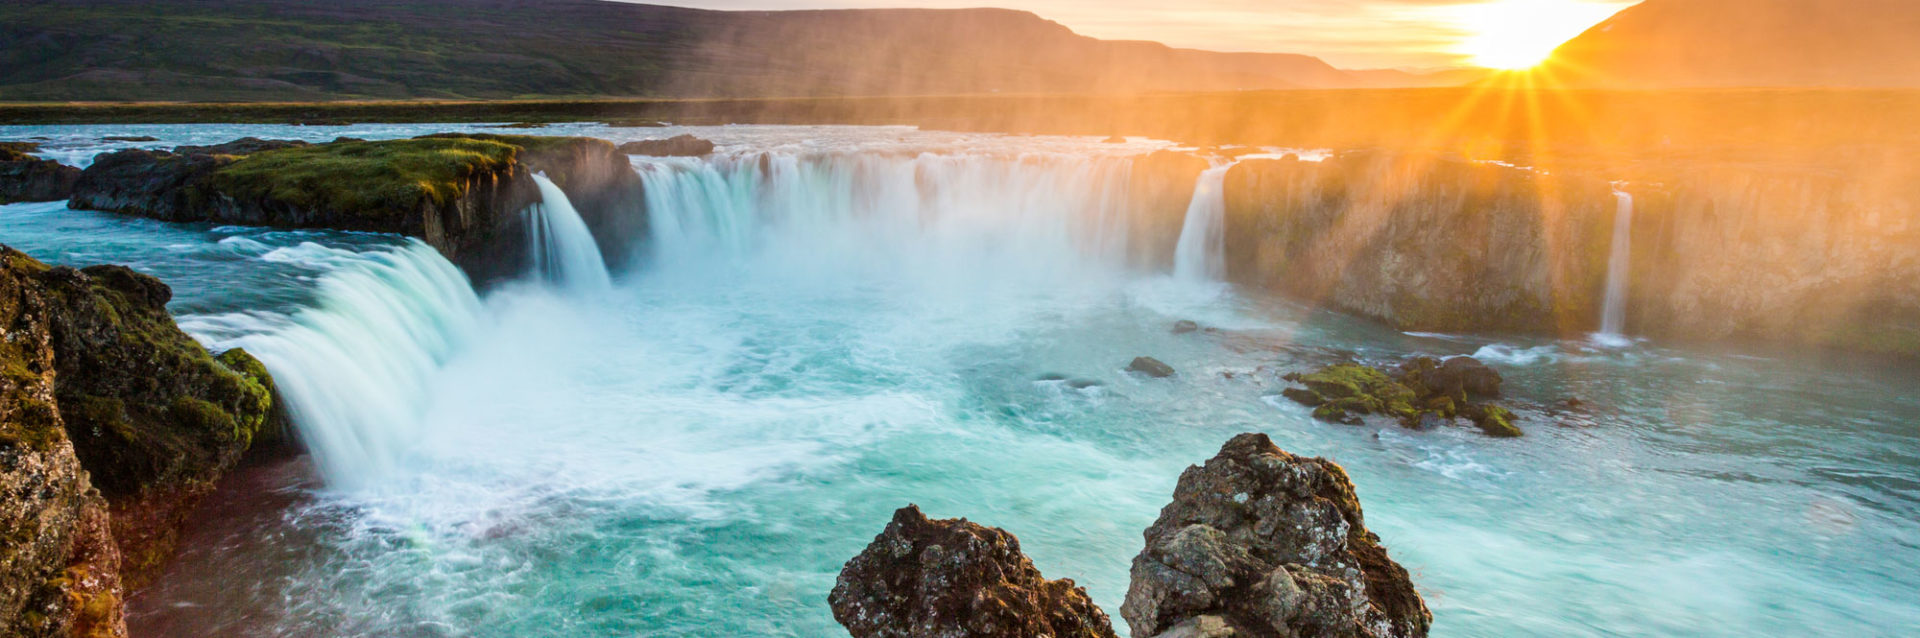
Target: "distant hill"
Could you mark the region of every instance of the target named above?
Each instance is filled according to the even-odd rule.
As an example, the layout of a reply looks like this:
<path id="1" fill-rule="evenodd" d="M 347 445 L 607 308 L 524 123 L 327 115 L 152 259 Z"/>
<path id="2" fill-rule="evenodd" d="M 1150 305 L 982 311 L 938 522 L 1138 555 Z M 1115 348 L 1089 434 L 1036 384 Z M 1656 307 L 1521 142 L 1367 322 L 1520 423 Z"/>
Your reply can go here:
<path id="1" fill-rule="evenodd" d="M 1920 87 L 1920 0 L 1649 0 L 1623 11 L 1556 49 L 1551 67 L 1556 75 L 1576 85 L 1628 88 L 1695 87 Z"/>
<path id="2" fill-rule="evenodd" d="M 368 98 L 668 97 L 890 95 L 1006 92 L 1117 92 L 1444 85 L 1462 83 L 1458 76 L 1343 71 L 1304 55 L 1223 53 L 1171 48 L 1157 43 L 1096 40 L 1026 12 L 993 9 L 730 12 L 584 0 L 8 0 L 0 5 L 0 100 L 164 100 L 291 101 Z"/>

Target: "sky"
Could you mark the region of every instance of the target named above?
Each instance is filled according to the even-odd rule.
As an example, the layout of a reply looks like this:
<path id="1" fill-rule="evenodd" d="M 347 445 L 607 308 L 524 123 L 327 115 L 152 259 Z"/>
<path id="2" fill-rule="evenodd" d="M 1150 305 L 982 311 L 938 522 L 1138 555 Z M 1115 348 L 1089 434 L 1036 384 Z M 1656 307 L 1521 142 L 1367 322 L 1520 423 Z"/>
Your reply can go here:
<path id="1" fill-rule="evenodd" d="M 642 0 L 652 3 L 715 9 L 795 9 L 895 7 L 960 8 L 990 6 L 1031 11 L 1082 34 L 1105 39 L 1153 40 L 1180 47 L 1225 51 L 1280 52 L 1313 55 L 1343 69 L 1392 68 L 1420 70 L 1474 65 L 1487 59 L 1485 49 L 1507 47 L 1510 40 L 1537 41 L 1546 36 L 1555 42 L 1570 38 L 1638 0 Z"/>

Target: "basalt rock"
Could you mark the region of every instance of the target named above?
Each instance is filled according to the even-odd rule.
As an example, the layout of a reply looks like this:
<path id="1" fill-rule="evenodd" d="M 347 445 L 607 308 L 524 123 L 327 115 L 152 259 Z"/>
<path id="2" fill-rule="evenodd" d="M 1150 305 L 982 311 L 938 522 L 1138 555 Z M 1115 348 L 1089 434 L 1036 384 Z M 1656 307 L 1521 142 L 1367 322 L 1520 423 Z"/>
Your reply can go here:
<path id="1" fill-rule="evenodd" d="M 668 138 L 626 142 L 619 146 L 619 151 L 631 155 L 659 156 L 664 157 L 697 157 L 711 154 L 715 148 L 714 142 L 684 134 Z"/>
<path id="2" fill-rule="evenodd" d="M 448 134 L 401 140 L 367 141 L 342 140 L 321 145 L 249 138 L 214 146 L 180 147 L 173 153 L 130 149 L 98 156 L 76 183 L 69 207 L 137 215 L 165 220 L 400 233 L 421 238 L 462 267 L 474 279 L 484 281 L 517 275 L 527 265 L 527 225 L 521 211 L 541 199 L 531 174 L 542 171 L 566 192 L 606 254 L 618 261 L 631 252 L 623 249 L 645 232 L 640 181 L 625 157 L 606 141 L 586 138 Z"/>
<path id="3" fill-rule="evenodd" d="M 1142 374 L 1155 378 L 1164 378 L 1172 376 L 1176 373 L 1175 369 L 1167 364 L 1151 357 L 1142 356 L 1134 359 L 1127 368 L 1128 371 Z"/>
<path id="4" fill-rule="evenodd" d="M 1303 386 L 1283 389 L 1283 397 L 1314 408 L 1314 419 L 1353 425 L 1361 424 L 1361 415 L 1391 416 L 1407 428 L 1423 429 L 1465 418 L 1491 437 L 1517 437 L 1523 434 L 1513 423 L 1514 413 L 1500 406 L 1474 400 L 1499 397 L 1502 380 L 1498 372 L 1470 357 L 1455 357 L 1445 360 L 1420 355 L 1397 365 L 1392 373 L 1351 361 L 1331 364 L 1309 374 L 1291 373 L 1283 378 Z"/>
<path id="5" fill-rule="evenodd" d="M 0 249 L 0 322 L 6 329 L 5 345 L 0 347 L 0 412 L 7 416 L 0 440 L 0 527 L 9 539 L 35 539 L 6 545 L 13 558 L 0 563 L 0 635 L 123 635 L 119 598 L 123 589 L 137 588 L 171 557 L 181 524 L 215 482 L 238 462 L 273 413 L 271 383 L 263 366 L 240 350 L 215 357 L 177 328 L 164 308 L 172 292 L 160 281 L 120 266 L 94 266 L 82 269 L 48 266 L 9 248 Z"/>
<path id="6" fill-rule="evenodd" d="M 960 519 L 930 520 L 914 505 L 898 509 L 890 523 L 863 552 L 845 564 L 828 599 L 835 618 L 856 638 L 1114 638 L 1110 620 L 1071 579 L 1046 580 L 1023 553 L 1013 534 Z"/>
<path id="7" fill-rule="evenodd" d="M 68 197 L 80 175 L 80 169 L 28 155 L 26 150 L 0 147 L 0 204 L 20 202 L 57 201 Z M 31 148 L 22 144 L 19 149 Z"/>
<path id="8" fill-rule="evenodd" d="M 1426 635 L 1433 619 L 1406 571 L 1389 557 L 1378 536 L 1366 528 L 1359 501 L 1348 477 L 1338 465 L 1324 459 L 1298 457 L 1278 449 L 1264 434 L 1242 434 L 1229 441 L 1215 458 L 1182 473 L 1171 502 L 1145 534 L 1146 548 L 1133 560 L 1131 585 L 1121 612 L 1135 637 L 1323 637 L 1412 638 Z"/>

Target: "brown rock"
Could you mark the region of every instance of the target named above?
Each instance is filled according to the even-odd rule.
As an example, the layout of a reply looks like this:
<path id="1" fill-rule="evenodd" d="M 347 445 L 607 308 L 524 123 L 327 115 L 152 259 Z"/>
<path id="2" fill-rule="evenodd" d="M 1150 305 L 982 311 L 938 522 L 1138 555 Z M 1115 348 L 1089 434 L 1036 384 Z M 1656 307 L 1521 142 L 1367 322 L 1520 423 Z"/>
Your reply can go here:
<path id="1" fill-rule="evenodd" d="M 1215 458 L 1182 474 L 1173 499 L 1145 534 L 1146 547 L 1133 561 L 1131 587 L 1121 612 L 1136 637 L 1214 636 L 1407 638 L 1427 635 L 1432 618 L 1405 570 L 1388 557 L 1377 536 L 1366 529 L 1357 495 L 1342 468 L 1328 460 L 1294 456 L 1276 447 L 1265 434 L 1242 434 L 1229 441 Z"/>
<path id="2" fill-rule="evenodd" d="M 930 520 L 913 504 L 897 510 L 891 522 L 862 553 L 846 563 L 829 598 L 834 617 L 856 638 L 987 638 L 1114 638 L 1110 620 L 1071 579 L 1046 580 L 1021 550 L 1013 534 L 960 519 Z"/>

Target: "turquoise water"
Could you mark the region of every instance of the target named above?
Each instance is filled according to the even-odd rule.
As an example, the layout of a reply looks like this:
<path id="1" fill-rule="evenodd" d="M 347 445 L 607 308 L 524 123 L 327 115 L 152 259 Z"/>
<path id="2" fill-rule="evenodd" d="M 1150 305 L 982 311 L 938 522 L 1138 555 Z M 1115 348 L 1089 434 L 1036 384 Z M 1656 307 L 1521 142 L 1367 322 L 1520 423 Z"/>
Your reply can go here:
<path id="1" fill-rule="evenodd" d="M 280 473 L 251 488 L 271 495 L 204 527 L 162 583 L 134 599 L 134 629 L 144 635 L 429 636 L 842 636 L 824 602 L 836 573 L 904 503 L 1009 529 L 1048 577 L 1075 577 L 1116 620 L 1131 557 L 1180 473 L 1239 431 L 1265 431 L 1289 451 L 1335 459 L 1354 475 L 1372 528 L 1413 575 L 1436 615 L 1434 635 L 1902 635 L 1920 630 L 1920 372 L 1903 365 L 1772 352 L 1400 333 L 1246 291 L 1132 267 L 1124 255 L 1123 151 L 1080 139 L 952 135 L 890 128 L 719 127 L 692 131 L 722 143 L 718 159 L 639 161 L 657 236 L 634 249 L 644 264 L 595 293 L 529 279 L 466 298 L 436 278 L 368 277 L 386 267 L 433 274 L 445 261 L 400 237 L 157 224 L 40 204 L 0 206 L 0 241 L 59 263 L 127 262 L 172 282 L 182 325 L 210 344 L 287 343 L 275 375 L 326 384 L 379 372 L 387 382 L 345 386 L 378 411 L 313 416 L 337 462 Z M 1506 375 L 1528 437 L 1494 441 L 1461 428 L 1428 432 L 1321 424 L 1278 397 L 1281 375 L 1347 353 L 1384 360 L 1414 353 L 1479 355 Z M 396 136 L 459 127 L 212 127 L 0 128 L 4 140 L 45 134 L 87 151 L 87 136 L 140 133 L 204 143 L 240 136 Z M 422 330 L 384 330 L 368 321 L 395 298 L 440 300 L 394 315 L 431 317 Z M 302 326 L 329 334 L 354 361 L 299 356 Z M 1134 377 L 1121 369 L 1137 355 L 1153 355 L 1181 371 L 1168 381 Z M 433 340 L 391 367 L 393 341 Z M 1183 318 L 1217 329 L 1177 336 L 1168 328 Z M 660 135 L 575 125 L 565 132 Z M 766 175 L 752 152 L 776 152 Z M 1594 407 L 1557 408 L 1569 396 Z"/>

